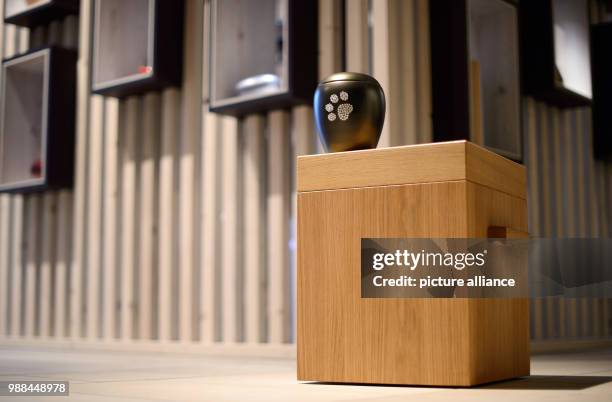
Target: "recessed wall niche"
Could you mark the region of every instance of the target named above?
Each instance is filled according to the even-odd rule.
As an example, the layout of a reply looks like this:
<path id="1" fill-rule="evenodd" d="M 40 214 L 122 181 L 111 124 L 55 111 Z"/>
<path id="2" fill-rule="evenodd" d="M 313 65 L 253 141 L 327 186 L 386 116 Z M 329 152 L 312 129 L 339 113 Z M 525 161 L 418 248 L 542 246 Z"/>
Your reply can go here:
<path id="1" fill-rule="evenodd" d="M 211 4 L 210 87 L 210 111 L 236 115 L 276 108 L 283 108 L 300 103 L 311 103 L 317 81 L 318 69 L 318 42 L 317 25 L 318 1 L 283 0 L 213 0 Z"/>
<path id="2" fill-rule="evenodd" d="M 520 11 L 523 86 L 526 94 L 559 107 L 572 107 L 590 105 L 592 98 L 592 85 L 589 31 L 589 7 L 588 0 L 531 0 L 521 2 Z"/>
<path id="3" fill-rule="evenodd" d="M 52 188 L 68 187 L 72 185 L 73 173 L 74 148 L 76 52 L 60 48 L 46 48 L 3 61 L 2 107 L 0 141 L 0 191 L 22 192 Z"/>
<path id="4" fill-rule="evenodd" d="M 79 0 L 4 0 L 4 22 L 26 27 L 33 27 L 37 25 L 44 24 L 56 19 L 59 19 L 71 14 L 78 14 L 79 10 Z"/>
<path id="5" fill-rule="evenodd" d="M 96 0 L 94 6 L 94 39 L 92 91 L 99 94 L 118 97 L 123 97 L 153 90 L 159 90 L 169 86 L 180 86 L 182 73 L 182 49 L 184 0 Z"/>
<path id="6" fill-rule="evenodd" d="M 612 19 L 611 21 L 599 24 L 593 26 L 591 32 L 592 39 L 593 83 L 593 104 L 592 108 L 593 126 L 593 143 L 595 156 L 601 159 L 612 159 L 612 53 L 611 49 L 612 45 Z"/>
<path id="7" fill-rule="evenodd" d="M 520 161 L 522 157 L 520 91 L 520 70 L 519 59 L 518 16 L 516 2 L 503 0 L 430 0 L 432 72 L 433 120 L 434 141 L 469 139 L 507 157 Z"/>

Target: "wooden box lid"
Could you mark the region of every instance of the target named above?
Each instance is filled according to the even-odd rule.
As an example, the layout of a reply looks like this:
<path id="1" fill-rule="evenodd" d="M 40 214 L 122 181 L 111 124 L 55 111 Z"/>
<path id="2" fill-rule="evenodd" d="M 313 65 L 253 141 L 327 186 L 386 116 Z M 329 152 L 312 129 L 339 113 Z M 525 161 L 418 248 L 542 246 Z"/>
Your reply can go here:
<path id="1" fill-rule="evenodd" d="M 467 141 L 456 141 L 383 148 L 379 149 L 299 156 L 297 162 L 297 191 L 300 192 L 396 185 L 465 180 L 474 182 L 526 200 L 526 174 L 525 167 L 499 155 Z"/>

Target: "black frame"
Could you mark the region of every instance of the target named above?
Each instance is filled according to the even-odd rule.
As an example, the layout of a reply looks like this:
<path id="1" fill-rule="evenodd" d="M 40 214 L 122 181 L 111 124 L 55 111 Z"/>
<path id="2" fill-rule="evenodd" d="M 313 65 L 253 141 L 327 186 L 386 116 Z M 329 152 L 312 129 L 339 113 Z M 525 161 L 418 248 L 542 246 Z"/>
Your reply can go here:
<path id="1" fill-rule="evenodd" d="M 19 13 L 9 16 L 6 14 L 8 0 L 5 0 L 4 9 L 5 23 L 31 28 L 42 24 L 46 24 L 50 21 L 63 18 L 68 15 L 77 15 L 79 11 L 80 0 L 49 0 L 43 1 L 39 4 L 34 4 L 30 6 L 25 10 Z"/>
<path id="2" fill-rule="evenodd" d="M 441 141 L 470 140 L 472 132 L 470 118 L 471 113 L 469 56 L 469 47 L 468 4 L 469 0 L 429 0 L 432 83 L 432 118 L 433 138 L 435 142 Z M 503 150 L 486 147 L 518 162 L 522 162 L 523 156 L 522 119 L 522 109 L 519 104 L 519 119 L 518 124 L 519 154 L 514 154 Z M 517 48 L 519 84 L 518 92 L 520 101 L 521 94 L 520 89 L 520 52 Z M 499 0 L 512 6 L 517 7 L 517 0 Z M 517 36 L 517 45 L 521 42 Z"/>
<path id="3" fill-rule="evenodd" d="M 554 32 L 553 9 L 552 0 L 530 0 L 521 2 L 519 7 L 520 15 L 521 58 L 522 64 L 523 90 L 525 94 L 553 105 L 564 108 L 568 107 L 589 106 L 593 100 L 556 84 L 555 79 L 556 74 Z M 589 15 L 589 6 L 587 1 L 587 15 Z"/>
<path id="4" fill-rule="evenodd" d="M 94 25 L 93 40 L 92 75 L 91 89 L 93 93 L 114 97 L 122 98 L 127 96 L 140 94 L 147 91 L 159 90 L 169 87 L 180 87 L 182 83 L 183 55 L 183 35 L 185 4 L 185 0 L 147 0 L 153 2 L 154 16 L 149 16 L 153 25 L 153 33 L 152 44 L 153 48 L 152 73 L 147 75 L 143 74 L 140 78 L 136 74 L 132 77 L 121 77 L 108 81 L 95 83 L 95 73 L 98 44 L 98 5 L 102 0 L 94 0 Z"/>
<path id="5" fill-rule="evenodd" d="M 318 29 L 312 29 L 318 25 L 318 1 L 291 0 L 287 0 L 288 47 L 288 65 L 287 90 L 246 100 L 240 100 L 239 96 L 235 97 L 238 101 L 219 105 L 214 104 L 221 99 L 214 99 L 212 84 L 209 88 L 209 110 L 212 112 L 236 116 L 240 116 L 249 113 L 266 111 L 266 110 L 287 108 L 299 104 L 311 104 L 318 81 Z M 210 33 L 211 43 L 209 47 L 209 70 L 210 82 L 213 82 L 215 74 L 214 45 L 215 35 L 213 31 L 216 25 L 214 21 L 215 15 L 216 3 L 224 0 L 213 0 L 211 4 L 210 23 Z M 232 99 L 232 97 L 222 99 Z"/>
<path id="6" fill-rule="evenodd" d="M 44 174 L 39 180 L 31 180 L 6 184 L 0 183 L 0 192 L 28 192 L 71 187 L 73 183 L 74 171 L 75 143 L 76 74 L 77 51 L 53 46 L 44 48 L 33 49 L 26 53 L 7 59 L 3 61 L 3 75 L 7 63 L 13 63 L 21 59 L 25 61 L 31 59 L 34 55 L 48 53 L 47 99 L 43 99 L 43 103 L 46 107 L 46 130 L 41 133 L 45 145 L 43 154 Z M 7 99 L 3 99 L 3 105 L 0 129 L 0 140 L 4 137 L 4 123 L 5 125 L 4 109 Z M 6 81 L 3 80 L 2 94 L 4 98 Z M 3 149 L 0 158 L 5 155 Z"/>
<path id="7" fill-rule="evenodd" d="M 610 48 L 612 44 L 612 22 L 599 24 L 591 27 L 591 49 L 593 89 L 593 103 L 592 107 L 593 127 L 593 141 L 594 153 L 597 158 L 603 159 L 612 160 L 612 52 Z"/>

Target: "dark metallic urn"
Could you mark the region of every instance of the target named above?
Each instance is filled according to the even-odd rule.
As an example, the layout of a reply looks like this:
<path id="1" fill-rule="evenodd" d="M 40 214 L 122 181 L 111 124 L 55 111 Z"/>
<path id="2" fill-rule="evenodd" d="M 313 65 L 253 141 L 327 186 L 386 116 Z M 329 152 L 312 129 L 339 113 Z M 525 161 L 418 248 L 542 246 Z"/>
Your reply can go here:
<path id="1" fill-rule="evenodd" d="M 331 75 L 319 83 L 314 96 L 314 115 L 319 137 L 327 152 L 334 152 L 376 148 L 383 126 L 385 114 L 385 97 L 381 86 L 374 78 L 366 74 L 344 72 Z"/>

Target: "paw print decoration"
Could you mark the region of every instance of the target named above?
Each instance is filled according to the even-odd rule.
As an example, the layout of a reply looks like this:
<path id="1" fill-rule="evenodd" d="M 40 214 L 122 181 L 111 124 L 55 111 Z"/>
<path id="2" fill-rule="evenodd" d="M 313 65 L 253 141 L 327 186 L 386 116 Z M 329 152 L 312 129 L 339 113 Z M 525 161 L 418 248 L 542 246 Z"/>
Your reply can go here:
<path id="1" fill-rule="evenodd" d="M 328 120 L 333 122 L 338 118 L 342 121 L 347 121 L 353 109 L 353 105 L 348 102 L 349 96 L 347 92 L 341 91 L 338 95 L 334 93 L 329 97 L 330 103 L 325 104 L 325 109 L 328 113 Z M 345 103 L 338 104 L 339 100 Z"/>

